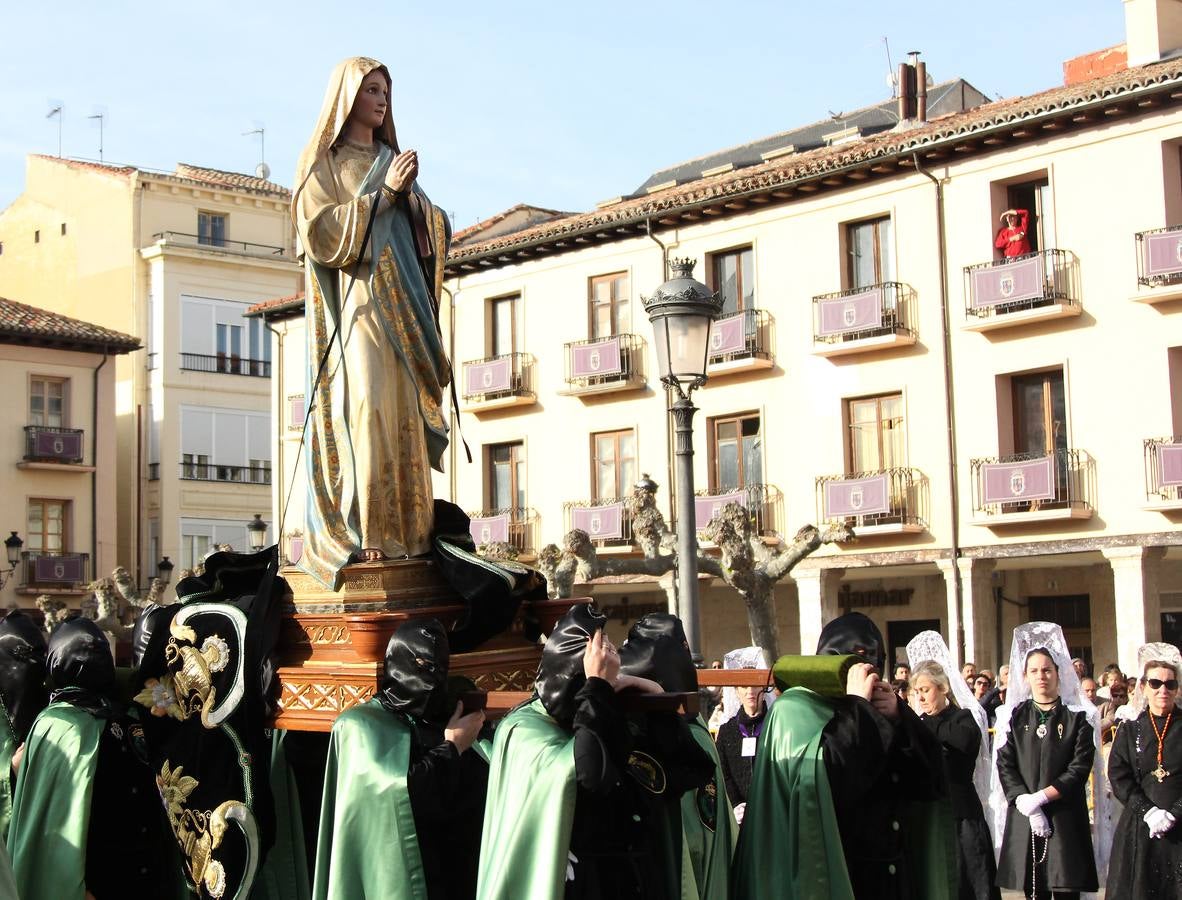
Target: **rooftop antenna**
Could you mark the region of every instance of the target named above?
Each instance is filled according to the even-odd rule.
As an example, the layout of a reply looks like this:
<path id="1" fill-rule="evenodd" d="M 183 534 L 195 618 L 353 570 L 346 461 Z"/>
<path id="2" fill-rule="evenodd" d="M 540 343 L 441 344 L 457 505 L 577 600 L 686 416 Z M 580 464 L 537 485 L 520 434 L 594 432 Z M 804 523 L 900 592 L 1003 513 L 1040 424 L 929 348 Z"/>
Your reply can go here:
<path id="1" fill-rule="evenodd" d="M 897 99 L 898 83 L 889 48 L 889 42 L 887 36 L 883 36 L 882 40 L 884 45 L 887 59 L 888 67 L 886 82 L 892 91 L 892 99 Z"/>
<path id="2" fill-rule="evenodd" d="M 103 143 L 105 113 L 100 112 L 86 117 L 91 120 L 98 120 L 100 132 L 99 157 L 99 161 L 103 163 L 104 155 L 104 148 Z"/>
<path id="3" fill-rule="evenodd" d="M 58 151 L 57 155 L 60 159 L 62 155 L 62 124 L 64 105 L 59 102 L 47 113 L 46 118 L 51 119 L 57 116 L 58 128 Z M 50 101 L 52 105 L 55 101 Z"/>
<path id="4" fill-rule="evenodd" d="M 265 127 L 260 126 L 243 133 L 243 136 L 248 136 L 259 135 L 260 139 L 260 162 L 256 168 L 255 173 L 257 177 L 263 180 L 268 179 L 271 173 L 270 167 L 265 163 Z"/>

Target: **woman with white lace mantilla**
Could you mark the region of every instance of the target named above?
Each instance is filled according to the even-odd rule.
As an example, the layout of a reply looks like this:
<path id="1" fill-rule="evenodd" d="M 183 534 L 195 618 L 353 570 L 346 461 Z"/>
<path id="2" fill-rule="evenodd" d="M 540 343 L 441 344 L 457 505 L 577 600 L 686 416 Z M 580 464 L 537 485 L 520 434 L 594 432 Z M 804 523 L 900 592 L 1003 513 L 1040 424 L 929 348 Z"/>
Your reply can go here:
<path id="1" fill-rule="evenodd" d="M 1036 900 L 1078 897 L 1081 891 L 1096 891 L 1106 858 L 1103 800 L 1103 770 L 1097 766 L 1097 710 L 1084 699 L 1060 626 L 1036 621 L 1016 628 L 1011 653 L 1011 685 L 1005 705 L 998 710 L 994 755 L 995 767 L 992 801 L 995 835 L 1001 847 L 998 865 L 998 886 L 1023 892 Z M 1096 779 L 1096 819 L 1101 832 L 1094 841 L 1087 806 L 1088 777 Z"/>
<path id="2" fill-rule="evenodd" d="M 1151 900 L 1182 897 L 1182 806 L 1182 725 L 1178 724 L 1179 676 L 1182 671 L 1182 656 L 1176 646 L 1166 643 L 1143 644 L 1138 653 L 1140 678 L 1136 694 L 1129 702 L 1135 709 L 1117 732 L 1107 767 L 1114 795 L 1124 806 L 1115 834 L 1106 895 L 1107 900 Z"/>

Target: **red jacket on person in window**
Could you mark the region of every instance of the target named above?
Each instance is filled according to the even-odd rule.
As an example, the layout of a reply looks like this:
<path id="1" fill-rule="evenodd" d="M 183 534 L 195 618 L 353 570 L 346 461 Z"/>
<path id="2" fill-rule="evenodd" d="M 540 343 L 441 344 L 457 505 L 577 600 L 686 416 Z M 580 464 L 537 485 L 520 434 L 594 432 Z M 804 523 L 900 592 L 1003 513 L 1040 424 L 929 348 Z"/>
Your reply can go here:
<path id="1" fill-rule="evenodd" d="M 1029 213 L 1026 209 L 1009 210 L 1002 214 L 1003 227 L 998 231 L 995 241 L 995 247 L 1002 252 L 1006 259 L 1031 253 L 1031 248 L 1027 235 Z M 1010 215 L 1016 216 L 1018 224 L 1014 226 L 1007 223 Z"/>

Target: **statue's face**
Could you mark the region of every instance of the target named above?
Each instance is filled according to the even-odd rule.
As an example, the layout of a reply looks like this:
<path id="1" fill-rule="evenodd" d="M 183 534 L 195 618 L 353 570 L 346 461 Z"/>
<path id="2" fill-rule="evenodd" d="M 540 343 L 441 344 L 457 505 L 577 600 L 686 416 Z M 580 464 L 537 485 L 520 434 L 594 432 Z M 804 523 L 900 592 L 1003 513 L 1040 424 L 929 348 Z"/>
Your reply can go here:
<path id="1" fill-rule="evenodd" d="M 389 100 L 389 89 L 384 74 L 376 69 L 364 79 L 352 106 L 349 119 L 365 127 L 376 129 L 382 125 L 388 108 Z"/>

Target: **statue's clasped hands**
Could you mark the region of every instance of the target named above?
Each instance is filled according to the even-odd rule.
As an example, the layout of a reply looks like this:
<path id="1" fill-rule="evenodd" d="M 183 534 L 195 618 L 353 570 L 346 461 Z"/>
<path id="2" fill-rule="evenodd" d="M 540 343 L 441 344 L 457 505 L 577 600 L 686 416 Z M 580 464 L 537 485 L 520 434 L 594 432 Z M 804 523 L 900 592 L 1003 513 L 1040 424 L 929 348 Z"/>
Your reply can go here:
<path id="1" fill-rule="evenodd" d="M 385 186 L 396 193 L 406 193 L 417 177 L 419 169 L 417 151 L 409 150 L 400 153 L 392 162 L 387 172 L 384 182 Z"/>

